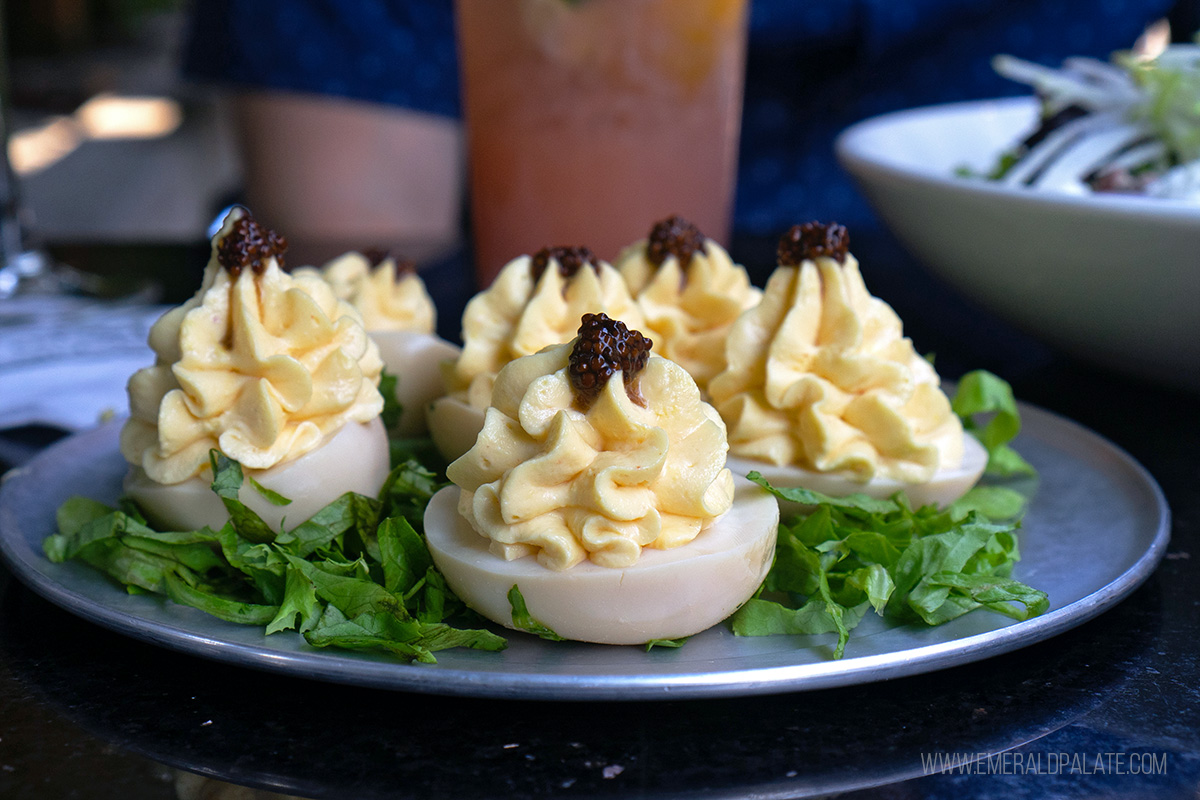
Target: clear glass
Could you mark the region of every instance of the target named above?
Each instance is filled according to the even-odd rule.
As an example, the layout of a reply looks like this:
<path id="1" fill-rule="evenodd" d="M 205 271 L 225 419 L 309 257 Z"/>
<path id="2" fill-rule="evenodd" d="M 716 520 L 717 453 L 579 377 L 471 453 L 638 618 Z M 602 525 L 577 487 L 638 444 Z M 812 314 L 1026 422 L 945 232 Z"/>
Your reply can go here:
<path id="1" fill-rule="evenodd" d="M 8 66 L 7 39 L 8 32 L 5 26 L 4 3 L 0 1 L 0 299 L 10 297 L 19 292 L 32 292 L 58 291 L 66 287 L 63 279 L 53 268 L 50 258 L 43 250 L 29 243 L 26 228 L 22 222 L 19 185 L 10 164 L 8 156 L 10 96 Z"/>
<path id="2" fill-rule="evenodd" d="M 455 0 L 469 158 L 472 222 L 478 277 L 485 285 L 510 258 L 548 246 L 583 245 L 611 261 L 622 247 L 644 237 L 656 220 L 677 213 L 697 224 L 709 237 L 727 244 L 731 222 L 743 88 L 747 0 Z"/>

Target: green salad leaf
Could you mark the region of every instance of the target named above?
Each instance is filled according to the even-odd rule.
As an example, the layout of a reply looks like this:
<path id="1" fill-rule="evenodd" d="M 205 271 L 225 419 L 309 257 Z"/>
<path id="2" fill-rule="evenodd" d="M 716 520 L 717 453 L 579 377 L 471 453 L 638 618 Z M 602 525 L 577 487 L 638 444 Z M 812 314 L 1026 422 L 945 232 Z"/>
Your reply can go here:
<path id="1" fill-rule="evenodd" d="M 277 506 L 283 506 L 290 505 L 292 501 L 281 494 L 262 485 L 251 476 L 246 476 L 252 487 L 259 494 L 271 504 Z"/>
<path id="2" fill-rule="evenodd" d="M 1011 520 L 1019 518 L 1023 513 L 1028 502 L 1025 496 L 1011 488 L 1003 486 L 981 486 L 974 487 L 950 506 L 950 513 L 956 518 L 962 518 L 972 511 L 993 520 Z"/>
<path id="3" fill-rule="evenodd" d="M 122 497 L 116 508 L 82 497 L 69 498 L 57 511 L 57 532 L 44 540 L 44 551 L 54 563 L 77 559 L 111 576 L 132 593 L 153 593 L 231 622 L 262 626 L 266 635 L 293 630 L 313 646 L 386 652 L 403 659 L 431 663 L 437 651 L 453 647 L 502 650 L 506 639 L 474 626 L 478 617 L 451 591 L 433 561 L 424 538 L 423 518 L 428 501 L 446 484 L 443 464 L 428 440 L 392 440 L 393 467 L 376 498 L 348 492 L 293 527 L 275 531 L 238 498 L 245 480 L 271 503 L 285 507 L 291 500 L 259 485 L 233 460 L 211 451 L 212 487 L 231 517 L 219 530 L 157 532 L 131 500 Z M 978 486 L 948 508 L 911 508 L 902 493 L 885 500 L 866 496 L 832 497 L 806 489 L 773 487 L 755 471 L 748 477 L 783 500 L 802 505 L 806 512 L 781 522 L 774 562 L 762 588 L 728 620 L 735 634 L 747 636 L 837 634 L 834 658 L 843 657 L 851 632 L 870 611 L 900 623 L 940 624 L 980 607 L 1021 620 L 1046 612 L 1047 596 L 1010 576 L 1019 555 L 1017 532 L 1027 499 L 1007 486 Z M 1034 469 L 1008 446 L 1021 427 L 1010 386 L 990 373 L 979 371 L 964 376 L 952 403 L 964 426 L 988 449 L 990 474 L 1031 475 Z M 517 584 L 508 592 L 513 627 L 550 641 L 564 638 L 532 616 Z M 682 646 L 688 639 L 647 641 L 645 648 Z"/>
<path id="4" fill-rule="evenodd" d="M 1025 475 L 1036 476 L 1036 469 L 1007 444 L 1020 432 L 1020 417 L 1010 384 L 986 370 L 975 370 L 961 377 L 951 403 L 953 411 L 961 418 L 965 430 L 979 440 L 990 455 L 985 474 L 1003 476 Z"/>
<path id="5" fill-rule="evenodd" d="M 169 571 L 163 575 L 165 593 L 169 599 L 176 603 L 193 607 L 219 618 L 234 623 L 262 626 L 269 624 L 278 612 L 278 607 L 272 605 L 249 602 L 215 593 L 203 585 L 191 585 L 179 572 Z"/>
<path id="6" fill-rule="evenodd" d="M 274 540 L 275 534 L 259 515 L 240 501 L 239 494 L 244 480 L 241 465 L 214 448 L 210 453 L 210 463 L 214 477 L 211 486 L 212 490 L 220 497 L 236 529 L 240 535 L 254 542 L 270 542 Z"/>
<path id="7" fill-rule="evenodd" d="M 396 392 L 399 377 L 384 369 L 381 373 L 380 382 L 378 388 L 383 398 L 383 407 L 380 417 L 385 427 L 389 432 L 396 429 L 404 410 L 403 405 L 399 402 Z"/>
<path id="8" fill-rule="evenodd" d="M 980 172 L 966 165 L 959 165 L 953 170 L 956 176 L 966 178 L 975 178 L 993 181 L 1002 180 L 1021 160 L 1023 151 L 1019 146 L 1002 152 L 990 169 L 985 172 Z"/>
<path id="9" fill-rule="evenodd" d="M 346 493 L 294 528 L 276 531 L 237 499 L 245 477 L 239 464 L 214 450 L 210 455 L 213 474 L 212 486 L 230 513 L 230 520 L 218 531 L 159 532 L 147 525 L 143 516 L 125 499 L 117 510 L 87 498 L 72 497 L 57 510 L 58 532 L 44 540 L 44 551 L 54 563 L 76 558 L 109 575 L 132 591 L 156 593 L 230 622 L 262 626 L 267 634 L 296 630 L 313 646 L 388 652 L 410 661 L 435 662 L 434 652 L 455 646 L 500 651 L 507 641 L 490 631 L 452 625 L 469 617 L 463 604 L 453 594 L 434 565 L 420 528 L 424 507 L 445 481 L 418 462 L 407 460 L 393 468 L 378 498 Z"/>
<path id="10" fill-rule="evenodd" d="M 690 637 L 681 637 L 674 639 L 653 639 L 645 643 L 644 647 L 646 652 L 650 651 L 655 647 L 659 647 L 671 649 L 677 649 L 682 647 L 688 641 Z"/>
<path id="11" fill-rule="evenodd" d="M 393 468 L 380 491 L 379 496 L 382 505 L 380 514 L 384 517 L 403 516 L 416 531 L 423 533 L 423 521 L 425 508 L 433 495 L 447 484 L 440 474 L 434 472 L 415 459 L 409 459 Z"/>
<path id="12" fill-rule="evenodd" d="M 560 636 L 551 629 L 532 617 L 517 584 L 514 584 L 507 594 L 512 611 L 512 620 L 515 628 L 538 636 L 543 639 L 554 641 L 565 641 L 564 637 Z"/>
<path id="13" fill-rule="evenodd" d="M 389 433 L 389 448 L 391 464 L 395 466 L 410 460 L 422 465 L 438 473 L 444 473 L 446 463 L 429 436 L 403 437 L 398 434 L 397 429 L 405 408 L 398 399 L 396 391 L 398 383 L 404 377 L 391 374 L 386 369 L 382 372 L 379 389 L 384 401 L 381 417 L 382 422 Z"/>
<path id="14" fill-rule="evenodd" d="M 746 636 L 838 634 L 834 657 L 842 659 L 850 634 L 869 610 L 899 623 L 941 624 L 981 606 L 1020 620 L 1046 612 L 1049 598 L 1043 593 L 1011 578 L 1011 570 L 1019 557 L 1016 522 L 993 523 L 979 511 L 986 507 L 1014 517 L 1024 505 L 1023 498 L 1010 490 L 994 493 L 988 488 L 943 511 L 932 505 L 913 510 L 901 494 L 885 501 L 858 495 L 836 499 L 816 492 L 774 488 L 756 471 L 747 477 L 782 499 L 804 503 L 810 510 L 780 523 L 775 560 L 759 594 L 741 607 L 729 620 L 734 634 Z"/>

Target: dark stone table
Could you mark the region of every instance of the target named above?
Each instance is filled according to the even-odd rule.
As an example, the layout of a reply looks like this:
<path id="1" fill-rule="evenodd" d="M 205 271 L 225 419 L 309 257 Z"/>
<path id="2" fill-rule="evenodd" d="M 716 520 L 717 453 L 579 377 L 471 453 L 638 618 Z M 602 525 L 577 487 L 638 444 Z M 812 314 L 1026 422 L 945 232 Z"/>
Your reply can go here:
<path id="1" fill-rule="evenodd" d="M 972 665 L 872 685 L 756 698 L 644 703 L 525 703 L 432 697 L 350 688 L 240 669 L 170 652 L 109 632 L 57 609 L 27 590 L 0 566 L 0 798 L 108 798 L 233 797 L 216 780 L 310 798 L 443 797 L 791 797 L 848 793 L 849 797 L 1195 798 L 1200 781 L 1200 440 L 1199 397 L 1093 368 L 1028 338 L 977 309 L 923 273 L 886 234 L 857 235 L 854 247 L 869 287 L 895 307 L 920 350 L 936 352 L 941 373 L 953 378 L 970 367 L 987 367 L 1012 381 L 1018 397 L 1073 418 L 1125 448 L 1159 480 L 1173 511 L 1174 525 L 1166 559 L 1143 587 L 1101 617 L 1048 641 Z M 454 328 L 467 294 L 461 255 L 430 274 L 445 325 Z M 982 756 L 968 774 L 927 774 L 935 754 Z M 770 264 L 772 243 L 742 239 L 733 251 L 745 263 Z M 7 434 L 26 452 L 50 441 L 52 432 L 31 430 Z"/>

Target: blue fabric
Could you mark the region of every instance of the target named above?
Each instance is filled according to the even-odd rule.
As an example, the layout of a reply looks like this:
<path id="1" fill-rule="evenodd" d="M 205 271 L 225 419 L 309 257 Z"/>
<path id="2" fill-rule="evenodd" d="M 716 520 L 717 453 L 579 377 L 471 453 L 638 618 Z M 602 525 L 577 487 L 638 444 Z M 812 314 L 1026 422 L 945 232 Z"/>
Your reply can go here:
<path id="1" fill-rule="evenodd" d="M 1068 55 L 1108 56 L 1113 50 L 1130 47 L 1148 23 L 1168 12 L 1173 0 L 808 0 L 804 2 L 755 0 L 748 65 L 736 210 L 736 229 L 746 233 L 773 234 L 796 222 L 812 219 L 836 220 L 851 227 L 876 223 L 870 209 L 834 156 L 834 138 L 850 124 L 885 112 L 930 104 L 1028 93 L 1028 88 L 997 76 L 989 65 L 993 54 L 1007 53 L 1056 67 Z M 822 30 L 817 38 L 804 31 Z"/>
<path id="2" fill-rule="evenodd" d="M 195 0 L 184 63 L 185 74 L 198 81 L 331 95 L 385 103 L 444 116 L 459 116 L 459 103 L 452 0 Z"/>
<path id="3" fill-rule="evenodd" d="M 1107 56 L 1112 50 L 1130 46 L 1148 23 L 1166 13 L 1173 0 L 753 0 L 736 217 L 738 230 L 768 235 L 804 219 L 834 219 L 852 226 L 874 221 L 865 203 L 833 159 L 833 139 L 850 123 L 884 112 L 933 103 L 1025 93 L 1025 88 L 1000 79 L 990 68 L 990 58 L 1000 51 L 1054 66 L 1070 55 Z M 452 0 L 196 0 L 184 71 L 192 78 L 221 83 L 344 96 L 455 117 L 459 113 Z"/>

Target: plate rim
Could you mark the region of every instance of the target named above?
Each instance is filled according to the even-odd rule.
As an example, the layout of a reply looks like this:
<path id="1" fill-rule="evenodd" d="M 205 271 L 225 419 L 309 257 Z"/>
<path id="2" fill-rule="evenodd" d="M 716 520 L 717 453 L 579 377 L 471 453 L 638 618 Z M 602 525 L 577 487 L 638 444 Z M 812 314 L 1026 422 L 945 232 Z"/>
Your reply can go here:
<path id="1" fill-rule="evenodd" d="M 352 660 L 353 669 L 346 668 L 343 654 L 317 650 L 297 653 L 249 645 L 194 631 L 174 624 L 95 604 L 95 599 L 57 581 L 47 570 L 43 554 L 26 542 L 9 499 L 20 476 L 55 463 L 62 452 L 113 436 L 116 422 L 64 438 L 0 479 L 0 555 L 20 582 L 65 611 L 116 632 L 169 649 L 238 666 L 335 683 L 429 694 L 503 699 L 591 701 L 685 699 L 744 696 L 814 690 L 867 683 L 925 673 L 974 662 L 1043 641 L 1090 620 L 1125 598 L 1151 575 L 1165 554 L 1170 537 L 1171 515 L 1166 498 L 1154 477 L 1123 449 L 1077 422 L 1045 409 L 1019 403 L 1026 428 L 1049 425 L 1108 452 L 1153 500 L 1157 526 L 1149 546 L 1117 577 L 1083 597 L 1038 617 L 955 639 L 881 653 L 819 662 L 698 672 L 591 675 L 487 671 L 390 661 Z"/>

